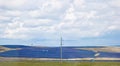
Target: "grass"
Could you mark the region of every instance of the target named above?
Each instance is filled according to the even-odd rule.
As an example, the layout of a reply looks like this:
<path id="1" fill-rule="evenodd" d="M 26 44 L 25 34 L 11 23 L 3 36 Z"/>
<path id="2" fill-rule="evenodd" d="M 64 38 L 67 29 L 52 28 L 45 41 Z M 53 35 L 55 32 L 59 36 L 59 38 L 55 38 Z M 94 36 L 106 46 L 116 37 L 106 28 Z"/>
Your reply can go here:
<path id="1" fill-rule="evenodd" d="M 58 62 L 57 61 L 55 62 L 56 61 L 52 62 L 54 61 L 49 62 L 51 61 L 46 62 L 42 61 L 21 61 L 17 62 L 0 62 L 0 66 L 116 66 L 120 66 L 120 62 L 62 62 L 62 65 Z"/>

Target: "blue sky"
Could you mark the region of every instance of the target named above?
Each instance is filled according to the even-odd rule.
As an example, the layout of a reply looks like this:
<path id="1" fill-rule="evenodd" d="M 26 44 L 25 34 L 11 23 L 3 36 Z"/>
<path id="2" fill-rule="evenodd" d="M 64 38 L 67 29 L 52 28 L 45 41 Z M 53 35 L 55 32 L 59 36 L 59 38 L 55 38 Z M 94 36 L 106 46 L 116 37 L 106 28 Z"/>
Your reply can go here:
<path id="1" fill-rule="evenodd" d="M 33 44 L 39 46 L 59 46 L 60 42 L 60 36 L 64 37 L 63 38 L 64 46 L 90 46 L 113 45 L 120 45 L 120 0 L 0 0 L 0 45 L 4 45 L 8 44 L 11 45 L 15 44 L 24 45 L 29 45 Z"/>

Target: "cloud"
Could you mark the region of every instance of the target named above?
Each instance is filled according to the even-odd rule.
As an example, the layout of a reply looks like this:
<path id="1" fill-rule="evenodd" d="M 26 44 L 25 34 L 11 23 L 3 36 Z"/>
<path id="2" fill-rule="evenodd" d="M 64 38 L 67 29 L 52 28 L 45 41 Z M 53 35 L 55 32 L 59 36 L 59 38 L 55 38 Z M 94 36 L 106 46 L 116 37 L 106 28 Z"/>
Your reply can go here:
<path id="1" fill-rule="evenodd" d="M 120 5 L 119 2 L 120 4 L 120 0 L 111 0 L 113 1 L 109 2 L 110 5 L 114 7 L 118 7 L 119 9 Z"/>
<path id="2" fill-rule="evenodd" d="M 20 7 L 26 3 L 28 1 L 26 0 L 0 0 L 0 5 L 1 7 L 10 8 L 16 8 Z"/>
<path id="3" fill-rule="evenodd" d="M 9 20 L 9 17 L 4 16 L 0 16 L 0 20 Z"/>
<path id="4" fill-rule="evenodd" d="M 110 32 L 114 30 L 120 30 L 119 28 L 120 23 L 119 22 L 119 9 L 115 9 L 111 7 L 112 6 L 120 7 L 117 5 L 118 6 L 111 4 L 111 6 L 109 6 L 109 3 L 113 1 L 106 1 L 105 3 L 98 1 L 77 0 L 72 1 L 68 0 L 46 0 L 10 0 L 12 1 L 6 0 L 0 0 L 0 9 L 1 7 L 0 14 L 0 36 L 1 38 L 18 39 L 38 39 L 42 38 L 51 39 L 55 39 L 60 36 L 60 32 L 62 32 L 64 37 L 67 39 L 71 38 L 75 39 L 76 38 L 95 37 L 99 37 L 106 34 L 108 32 Z M 115 0 L 114 2 L 116 2 Z"/>
<path id="5" fill-rule="evenodd" d="M 74 0 L 73 3 L 74 6 L 76 6 L 74 7 L 78 9 L 85 8 L 85 3 L 86 5 L 85 1 L 86 2 L 85 0 Z"/>
<path id="6" fill-rule="evenodd" d="M 23 12 L 16 10 L 10 10 L 5 12 L 6 14 L 4 15 L 8 16 L 6 15 L 16 17 L 18 16 L 22 16 L 23 14 L 22 15 Z"/>

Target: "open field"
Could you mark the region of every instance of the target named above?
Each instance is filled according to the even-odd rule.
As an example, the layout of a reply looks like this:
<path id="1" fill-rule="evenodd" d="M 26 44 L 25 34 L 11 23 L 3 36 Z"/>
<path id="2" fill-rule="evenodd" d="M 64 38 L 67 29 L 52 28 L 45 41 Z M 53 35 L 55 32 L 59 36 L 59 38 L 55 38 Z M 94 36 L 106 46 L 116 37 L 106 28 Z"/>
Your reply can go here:
<path id="1" fill-rule="evenodd" d="M 46 61 L 20 61 L 18 62 L 0 62 L 0 66 L 120 66 L 120 62 L 62 62 L 62 65 L 60 62 L 50 61 L 46 62 L 48 61 L 44 62 Z"/>
<path id="2" fill-rule="evenodd" d="M 95 52 L 99 52 L 97 51 L 102 52 L 115 52 L 113 53 L 117 52 L 115 53 L 120 53 L 120 47 L 101 47 L 103 48 L 99 47 L 101 48 L 76 48 L 79 49 L 86 50 L 90 50 Z"/>
<path id="3" fill-rule="evenodd" d="M 4 47 L 0 46 L 0 52 L 10 51 L 9 50 L 11 49 Z"/>
<path id="4" fill-rule="evenodd" d="M 0 47 L 0 52 L 4 52 L 14 50 L 20 50 L 20 48 L 16 48 L 12 49 L 14 48 L 9 48 L 1 46 Z"/>

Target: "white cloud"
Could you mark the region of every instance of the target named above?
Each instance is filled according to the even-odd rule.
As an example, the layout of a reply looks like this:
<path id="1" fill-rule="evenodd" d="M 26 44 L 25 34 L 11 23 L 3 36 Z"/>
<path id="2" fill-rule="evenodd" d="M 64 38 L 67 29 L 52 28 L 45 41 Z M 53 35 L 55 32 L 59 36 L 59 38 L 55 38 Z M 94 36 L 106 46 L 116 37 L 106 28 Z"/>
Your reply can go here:
<path id="1" fill-rule="evenodd" d="M 85 0 L 73 0 L 73 2 L 74 6 L 78 9 L 85 8 Z"/>
<path id="2" fill-rule="evenodd" d="M 76 17 L 77 15 L 78 19 L 87 19 L 85 20 L 98 18 L 100 17 L 95 14 L 98 12 L 94 11 L 90 11 L 88 12 L 76 12 Z"/>
<path id="3" fill-rule="evenodd" d="M 16 18 L 11 21 L 13 22 L 8 23 L 10 22 L 6 23 L 6 26 L 3 26 L 3 24 L 1 25 L 0 26 L 4 28 L 5 28 L 3 32 L 2 33 L 1 38 L 5 38 L 18 39 L 24 39 L 22 38 L 27 39 L 28 39 L 29 36 L 29 40 L 31 38 L 37 38 L 38 37 L 39 39 L 38 35 L 46 36 L 47 34 L 50 35 L 47 33 L 52 33 L 50 32 L 54 31 L 54 27 L 53 29 L 51 25 L 53 25 L 50 23 L 55 22 L 50 19 L 35 19 L 21 20 L 20 18 Z M 46 35 L 43 35 L 44 34 Z"/>
<path id="4" fill-rule="evenodd" d="M 32 10 L 34 11 L 30 11 L 28 14 L 32 17 L 38 17 L 43 14 L 42 13 L 42 12 L 39 11 L 41 10 Z"/>
<path id="5" fill-rule="evenodd" d="M 43 0 L 10 0 L 12 1 L 4 0 L 0 0 L 0 8 L 2 8 L 2 10 L 0 10 L 0 27 L 1 33 L 0 37 L 7 38 L 17 39 L 38 38 L 57 38 L 54 36 L 59 36 L 56 34 L 59 34 L 62 30 L 64 37 L 68 38 L 72 37 L 76 38 L 89 37 L 98 37 L 105 34 L 110 31 L 113 30 L 119 30 L 120 26 L 119 28 L 120 23 L 119 22 L 119 18 L 118 13 L 119 15 L 119 9 L 113 10 L 111 10 L 111 6 L 108 6 L 108 3 L 102 3 L 91 1 L 87 2 L 87 0 L 75 0 L 72 2 L 69 0 L 45 0 L 47 1 Z M 5 19 L 6 21 L 6 22 L 4 21 Z M 89 6 L 88 4 L 89 2 Z M 3 7 L 4 5 L 4 9 Z M 117 7 L 119 7 L 118 5 Z M 92 7 L 93 6 L 95 7 Z M 6 9 L 7 8 L 9 9 Z M 118 17 L 115 17 L 116 16 Z"/>
<path id="6" fill-rule="evenodd" d="M 76 17 L 74 11 L 75 13 L 75 10 L 72 4 L 71 4 L 69 9 L 66 10 L 64 20 L 71 20 L 69 21 L 73 20 L 71 21 L 76 20 Z"/>
<path id="7" fill-rule="evenodd" d="M 12 23 L 7 23 L 9 24 L 5 27 L 7 28 L 5 29 L 2 37 L 5 38 L 17 39 L 28 38 L 28 35 L 27 38 L 25 34 L 18 34 L 26 29 L 22 28 L 23 23 L 14 22 Z"/>
<path id="8" fill-rule="evenodd" d="M 24 26 L 33 27 L 46 26 L 50 26 L 54 21 L 50 19 L 30 19 L 22 21 L 24 24 Z"/>
<path id="9" fill-rule="evenodd" d="M 117 26 L 112 25 L 114 26 L 109 26 L 108 29 L 113 30 L 117 28 Z"/>
<path id="10" fill-rule="evenodd" d="M 0 6 L 3 6 L 11 8 L 21 7 L 23 5 L 28 1 L 26 0 L 0 0 Z"/>
<path id="11" fill-rule="evenodd" d="M 6 11 L 5 14 L 9 16 L 22 16 L 23 14 L 22 15 L 23 12 L 16 10 L 9 10 L 11 11 Z"/>
<path id="12" fill-rule="evenodd" d="M 45 10 L 51 11 L 52 10 L 61 9 L 63 5 L 61 1 L 57 0 L 52 0 L 50 1 L 46 1 L 45 4 L 44 2 L 42 6 L 44 7 L 41 7 Z"/>
<path id="13" fill-rule="evenodd" d="M 112 30 L 120 30 L 120 25 L 119 27 L 120 23 L 119 21 L 113 21 L 115 22 L 111 23 L 112 24 L 108 26 L 110 27 L 106 28 L 111 31 Z"/>
<path id="14" fill-rule="evenodd" d="M 115 7 L 120 7 L 120 0 L 112 0 L 110 3 L 109 1 L 110 5 L 111 5 Z"/>
<path id="15" fill-rule="evenodd" d="M 9 20 L 10 18 L 6 16 L 1 16 L 0 14 L 0 20 Z"/>

